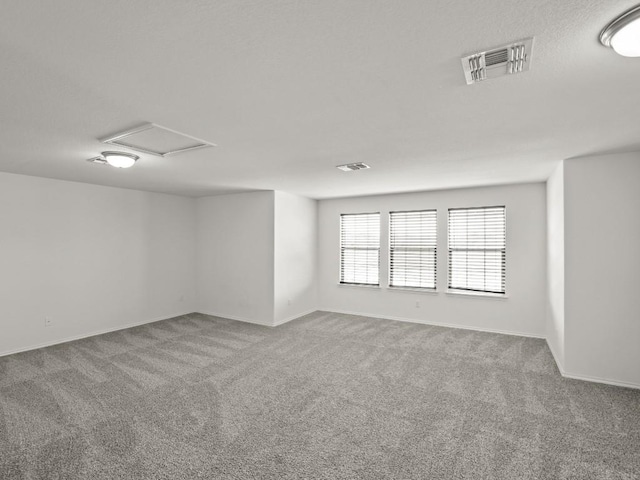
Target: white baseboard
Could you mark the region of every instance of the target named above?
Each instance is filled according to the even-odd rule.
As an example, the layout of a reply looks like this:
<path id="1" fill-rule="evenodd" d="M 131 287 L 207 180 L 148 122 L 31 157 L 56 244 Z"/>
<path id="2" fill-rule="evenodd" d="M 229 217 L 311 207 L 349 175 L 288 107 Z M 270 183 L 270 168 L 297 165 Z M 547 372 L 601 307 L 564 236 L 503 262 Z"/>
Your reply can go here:
<path id="1" fill-rule="evenodd" d="M 558 356 L 547 338 L 547 344 L 562 377 L 572 379 L 616 386 L 635 389 L 640 389 L 640 384 L 631 383 L 622 381 L 606 379 L 605 378 L 581 375 L 574 374 L 566 371 L 562 363 L 558 361 Z"/>
<path id="2" fill-rule="evenodd" d="M 276 327 L 301 317 L 317 311 L 316 308 L 308 311 L 294 315 L 278 321 L 271 322 L 267 322 L 259 321 L 242 317 L 235 316 L 218 313 L 207 311 L 200 311 L 199 313 L 212 316 L 248 323 L 264 326 L 271 327 Z"/>
<path id="3" fill-rule="evenodd" d="M 198 313 L 232 320 L 241 322 L 254 324 L 262 326 L 273 327 L 273 322 L 269 321 L 262 321 L 231 315 L 216 312 L 200 310 Z"/>
<path id="4" fill-rule="evenodd" d="M 286 318 L 275 323 L 260 322 L 250 319 L 210 312 L 184 312 L 143 321 L 128 324 L 55 340 L 17 349 L 0 352 L 0 357 L 65 343 L 86 338 L 157 322 L 180 316 L 198 313 L 269 327 L 276 327 L 317 311 L 341 314 L 362 316 L 420 324 L 437 326 L 502 334 L 545 339 L 560 373 L 565 378 L 604 384 L 633 389 L 640 389 L 640 384 L 576 374 L 565 371 L 563 366 L 558 360 L 556 353 L 546 338 L 542 335 L 495 329 L 491 329 L 413 319 L 393 316 L 386 316 L 357 312 L 322 309 L 320 310 L 312 310 Z"/>
<path id="5" fill-rule="evenodd" d="M 165 316 L 144 321 L 131 323 L 120 326 L 97 330 L 92 332 L 50 341 L 17 349 L 0 352 L 0 357 L 24 352 L 61 344 L 86 338 L 144 325 L 161 321 L 180 316 L 192 314 L 196 312 L 184 312 L 182 313 L 177 313 L 169 316 Z"/>
<path id="6" fill-rule="evenodd" d="M 552 355 L 557 367 L 559 371 L 562 376 L 565 376 L 565 372 L 564 370 L 563 363 L 559 361 L 558 357 L 554 349 L 551 344 L 547 337 L 546 342 L 548 347 Z"/>
<path id="7" fill-rule="evenodd" d="M 566 378 L 603 384 L 634 389 L 640 389 L 640 384 L 631 383 L 622 381 L 605 379 L 603 378 L 590 376 L 578 375 L 566 372 L 561 372 L 562 376 Z"/>
<path id="8" fill-rule="evenodd" d="M 319 311 L 325 311 L 331 313 L 346 314 L 350 315 L 365 316 L 375 318 L 399 321 L 413 323 L 451 328 L 470 330 L 509 335 L 533 338 L 546 339 L 544 335 L 521 332 L 495 329 L 477 327 L 473 326 L 469 326 L 439 322 L 433 322 L 425 320 L 391 316 L 381 315 L 366 313 L 328 309 L 322 309 Z"/>
<path id="9" fill-rule="evenodd" d="M 375 318 L 392 320 L 451 328 L 471 330 L 510 335 L 544 339 L 547 344 L 560 373 L 563 378 L 579 380 L 616 386 L 635 389 L 640 389 L 640 385 L 633 383 L 590 376 L 573 374 L 564 370 L 563 364 L 558 361 L 558 357 L 556 353 L 545 336 L 541 335 L 520 332 L 500 330 L 458 325 L 454 324 L 425 321 L 400 317 L 376 315 L 372 314 L 348 311 L 343 311 L 327 309 L 322 309 L 319 311 L 324 311 L 330 313 L 364 316 Z"/>
<path id="10" fill-rule="evenodd" d="M 274 322 L 274 326 L 279 326 L 307 315 L 313 313 L 317 311 L 317 309 L 314 309 L 294 315 L 281 320 Z"/>

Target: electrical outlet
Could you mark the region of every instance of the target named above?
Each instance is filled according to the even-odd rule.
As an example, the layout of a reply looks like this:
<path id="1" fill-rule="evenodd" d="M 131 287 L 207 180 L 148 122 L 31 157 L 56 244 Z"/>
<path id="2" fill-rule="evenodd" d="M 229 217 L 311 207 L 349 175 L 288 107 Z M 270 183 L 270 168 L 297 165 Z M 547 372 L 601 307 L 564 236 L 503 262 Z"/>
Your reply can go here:
<path id="1" fill-rule="evenodd" d="M 420 301 L 416 301 L 415 306 L 415 308 L 420 308 Z"/>
<path id="2" fill-rule="evenodd" d="M 184 302 L 184 295 L 181 295 L 179 298 L 180 303 L 181 302 Z"/>
<path id="3" fill-rule="evenodd" d="M 289 307 L 290 306 L 291 306 L 292 303 L 291 299 L 288 299 L 287 303 Z"/>
<path id="4" fill-rule="evenodd" d="M 53 322 L 52 318 L 48 316 L 46 316 L 44 320 L 44 323 L 45 327 L 48 327 L 52 326 Z"/>

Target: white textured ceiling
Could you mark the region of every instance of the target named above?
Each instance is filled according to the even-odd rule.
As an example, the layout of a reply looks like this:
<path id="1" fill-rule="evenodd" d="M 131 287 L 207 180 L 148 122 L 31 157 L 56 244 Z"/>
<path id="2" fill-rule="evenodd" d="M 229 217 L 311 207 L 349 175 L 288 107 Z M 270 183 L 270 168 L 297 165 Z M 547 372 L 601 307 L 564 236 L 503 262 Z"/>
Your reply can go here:
<path id="1" fill-rule="evenodd" d="M 0 20 L 0 171 L 195 196 L 245 190 L 274 189 L 317 198 L 545 180 L 560 159 L 607 151 L 640 148 L 639 94 L 640 59 L 623 58 L 598 44 L 598 33 L 614 17 L 638 1 L 566 0 L 320 0 L 316 1 L 286 0 L 109 0 L 3 0 Z M 84 160 L 112 147 L 100 144 L 96 139 L 145 122 L 153 122 L 219 144 L 215 148 L 164 158 L 144 155 L 132 169 L 122 170 L 88 163 Z M 461 55 L 530 36 L 536 37 L 531 72 L 466 86 L 460 63 Z M 370 164 L 373 169 L 345 174 L 334 165 L 360 161 Z"/>

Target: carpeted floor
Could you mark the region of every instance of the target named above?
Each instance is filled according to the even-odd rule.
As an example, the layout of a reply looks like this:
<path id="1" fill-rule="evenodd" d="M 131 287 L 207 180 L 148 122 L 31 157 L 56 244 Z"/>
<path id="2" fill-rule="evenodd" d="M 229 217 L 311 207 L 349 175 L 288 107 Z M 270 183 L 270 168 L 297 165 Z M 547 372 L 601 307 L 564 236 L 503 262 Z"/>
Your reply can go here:
<path id="1" fill-rule="evenodd" d="M 465 479 L 640 479 L 640 391 L 562 379 L 543 340 L 318 312 L 273 329 L 199 314 L 195 314 L 34 351 L 0 358 L 0 479 L 12 479 L 320 479 Z"/>

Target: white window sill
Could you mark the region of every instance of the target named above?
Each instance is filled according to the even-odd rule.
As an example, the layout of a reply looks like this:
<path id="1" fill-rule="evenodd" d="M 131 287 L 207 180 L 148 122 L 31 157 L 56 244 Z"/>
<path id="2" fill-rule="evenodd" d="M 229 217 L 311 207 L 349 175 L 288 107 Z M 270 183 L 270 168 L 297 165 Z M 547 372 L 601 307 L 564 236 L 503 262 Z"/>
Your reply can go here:
<path id="1" fill-rule="evenodd" d="M 350 284 L 338 283 L 339 288 L 340 287 L 353 288 L 362 288 L 369 289 L 380 290 L 380 286 L 378 285 L 355 284 Z"/>
<path id="2" fill-rule="evenodd" d="M 501 294 L 488 292 L 481 292 L 469 291 L 461 290 L 449 289 L 445 291 L 447 295 L 450 295 L 466 297 L 477 297 L 486 298 L 501 299 L 505 299 L 509 297 L 505 294 Z"/>
<path id="3" fill-rule="evenodd" d="M 397 291 L 407 293 L 426 294 L 437 295 L 439 292 L 435 289 L 422 288 L 400 287 L 388 286 L 387 289 L 391 291 Z"/>

